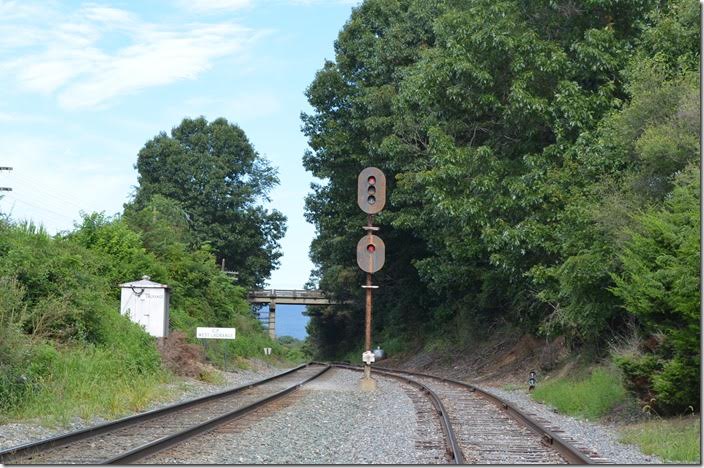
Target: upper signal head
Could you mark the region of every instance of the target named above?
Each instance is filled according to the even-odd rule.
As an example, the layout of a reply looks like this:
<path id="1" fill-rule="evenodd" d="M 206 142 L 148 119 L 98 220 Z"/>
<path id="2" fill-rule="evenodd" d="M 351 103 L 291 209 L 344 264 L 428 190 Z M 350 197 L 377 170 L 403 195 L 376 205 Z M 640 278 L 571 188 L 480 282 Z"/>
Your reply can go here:
<path id="1" fill-rule="evenodd" d="M 357 202 L 359 207 L 366 213 L 371 214 L 375 214 L 381 211 L 385 205 L 386 179 L 384 174 L 380 169 L 373 167 L 368 167 L 361 171 L 358 177 L 358 193 Z"/>

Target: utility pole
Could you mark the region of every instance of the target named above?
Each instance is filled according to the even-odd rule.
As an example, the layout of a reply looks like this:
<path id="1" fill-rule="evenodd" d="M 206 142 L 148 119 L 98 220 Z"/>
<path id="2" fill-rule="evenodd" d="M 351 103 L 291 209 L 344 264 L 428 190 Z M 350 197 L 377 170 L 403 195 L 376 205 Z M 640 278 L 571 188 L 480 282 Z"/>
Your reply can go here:
<path id="1" fill-rule="evenodd" d="M 14 169 L 11 167 L 0 167 L 0 171 L 10 171 Z M 12 188 L 8 187 L 0 187 L 0 191 L 12 191 Z"/>

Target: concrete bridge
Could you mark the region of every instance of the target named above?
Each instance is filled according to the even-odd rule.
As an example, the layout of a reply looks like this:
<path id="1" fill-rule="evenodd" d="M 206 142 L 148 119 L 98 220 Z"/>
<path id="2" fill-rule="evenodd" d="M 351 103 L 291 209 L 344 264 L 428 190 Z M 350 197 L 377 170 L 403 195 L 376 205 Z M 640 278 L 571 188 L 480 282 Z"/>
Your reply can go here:
<path id="1" fill-rule="evenodd" d="M 322 290 L 303 290 L 281 289 L 265 289 L 261 290 L 253 290 L 248 293 L 248 301 L 252 304 L 269 304 L 268 330 L 269 336 L 274 340 L 276 336 L 275 331 L 276 304 L 307 305 L 324 305 L 339 304 L 343 302 L 331 300 Z"/>

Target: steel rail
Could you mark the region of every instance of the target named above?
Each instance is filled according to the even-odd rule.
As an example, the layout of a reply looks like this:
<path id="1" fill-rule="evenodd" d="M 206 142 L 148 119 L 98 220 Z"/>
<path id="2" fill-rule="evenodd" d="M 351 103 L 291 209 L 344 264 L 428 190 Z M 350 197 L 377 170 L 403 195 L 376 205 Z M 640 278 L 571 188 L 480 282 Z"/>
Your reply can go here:
<path id="1" fill-rule="evenodd" d="M 499 397 L 470 384 L 447 378 L 425 373 L 381 367 L 374 367 L 375 371 L 391 372 L 399 374 L 405 374 L 435 379 L 444 382 L 464 387 L 470 391 L 478 393 L 483 397 L 497 405 L 513 418 L 522 423 L 539 435 L 546 444 L 556 449 L 565 459 L 570 464 L 593 464 L 597 463 L 583 453 L 578 449 L 562 438 L 525 414 L 513 405 Z"/>
<path id="2" fill-rule="evenodd" d="M 460 447 L 453 429 L 447 412 L 439 397 L 429 388 L 423 384 L 412 379 L 388 372 L 376 370 L 376 372 L 383 375 L 403 381 L 420 389 L 424 393 L 428 395 L 431 402 L 440 417 L 441 422 L 441 426 L 448 442 L 447 452 L 451 457 L 454 464 L 466 464 L 464 456 Z M 345 364 L 331 363 L 332 366 L 363 372 L 363 368 Z"/>
<path id="3" fill-rule="evenodd" d="M 102 464 L 127 464 L 135 462 L 162 451 L 183 441 L 191 439 L 216 427 L 243 416 L 266 404 L 279 399 L 298 389 L 303 385 L 319 377 L 332 367 L 327 363 L 324 368 L 319 372 L 303 381 L 293 385 L 283 390 L 246 406 L 209 420 L 174 434 L 166 436 L 126 452 L 104 462 Z"/>
<path id="4" fill-rule="evenodd" d="M 235 394 L 293 373 L 312 364 L 328 364 L 310 362 L 273 376 L 254 382 L 183 402 L 169 405 L 157 409 L 94 426 L 84 429 L 59 435 L 51 438 L 24 444 L 0 451 L 0 462 L 5 464 L 16 458 L 30 455 L 34 453 L 47 450 L 69 443 L 85 439 L 139 423 L 209 401 Z"/>

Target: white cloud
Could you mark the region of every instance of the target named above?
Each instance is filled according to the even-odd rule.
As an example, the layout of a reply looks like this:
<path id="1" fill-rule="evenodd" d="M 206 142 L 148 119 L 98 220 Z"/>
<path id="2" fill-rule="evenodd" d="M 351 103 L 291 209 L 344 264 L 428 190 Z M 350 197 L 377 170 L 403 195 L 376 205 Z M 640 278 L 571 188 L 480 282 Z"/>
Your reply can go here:
<path id="1" fill-rule="evenodd" d="M 179 2 L 182 8 L 192 11 L 204 13 L 205 12 L 218 12 L 238 10 L 251 6 L 251 0 L 183 0 Z"/>
<path id="2" fill-rule="evenodd" d="M 161 25 L 142 21 L 132 13 L 116 8 L 88 5 L 69 15 L 64 15 L 50 30 L 32 22 L 19 25 L 0 21 L 0 75 L 13 76 L 16 86 L 23 90 L 56 96 L 60 106 L 69 109 L 87 108 L 104 106 L 119 96 L 136 92 L 144 88 L 163 85 L 186 79 L 192 79 L 210 68 L 216 59 L 236 54 L 243 54 L 246 48 L 260 37 L 260 32 L 231 23 Z M 14 57 L 3 57 L 2 50 L 14 51 Z M 4 39 L 9 33 L 14 34 L 13 39 Z M 31 46 L 30 52 L 18 50 Z M 0 11 L 7 5 L 0 2 Z M 238 3 L 221 1 L 212 3 Z"/>
<path id="3" fill-rule="evenodd" d="M 136 21 L 134 15 L 127 11 L 115 8 L 97 5 L 88 5 L 81 8 L 82 12 L 86 19 L 97 22 L 112 24 L 127 24 Z"/>
<path id="4" fill-rule="evenodd" d="M 52 121 L 52 120 L 44 116 L 37 116 L 35 115 L 6 112 L 0 111 L 0 123 L 48 123 Z"/>

